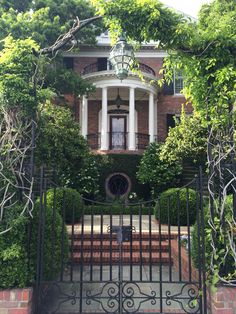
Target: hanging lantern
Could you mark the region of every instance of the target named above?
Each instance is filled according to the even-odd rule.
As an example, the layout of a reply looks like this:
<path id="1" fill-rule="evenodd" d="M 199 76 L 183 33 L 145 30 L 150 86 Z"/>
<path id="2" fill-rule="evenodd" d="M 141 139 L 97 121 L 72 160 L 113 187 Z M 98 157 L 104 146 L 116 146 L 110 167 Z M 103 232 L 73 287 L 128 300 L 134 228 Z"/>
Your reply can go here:
<path id="1" fill-rule="evenodd" d="M 118 40 L 116 44 L 112 49 L 110 53 L 109 61 L 110 61 L 115 71 L 116 75 L 121 81 L 126 78 L 127 78 L 128 74 L 128 73 L 134 62 L 134 54 L 133 47 L 127 43 L 127 42 L 123 33 L 120 38 Z"/>

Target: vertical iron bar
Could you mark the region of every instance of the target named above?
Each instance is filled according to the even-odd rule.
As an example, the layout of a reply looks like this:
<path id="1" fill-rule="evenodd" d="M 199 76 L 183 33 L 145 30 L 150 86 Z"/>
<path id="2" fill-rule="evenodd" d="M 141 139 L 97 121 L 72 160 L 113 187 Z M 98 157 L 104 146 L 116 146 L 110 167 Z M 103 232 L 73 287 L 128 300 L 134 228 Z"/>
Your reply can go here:
<path id="1" fill-rule="evenodd" d="M 54 260 L 55 244 L 55 227 L 56 211 L 56 188 L 54 185 L 53 192 L 53 208 L 52 219 L 51 240 L 52 238 L 51 247 L 51 265 L 54 273 Z"/>
<path id="2" fill-rule="evenodd" d="M 205 251 L 205 222 L 204 215 L 203 196 L 203 184 L 202 179 L 203 175 L 202 171 L 202 167 L 200 167 L 199 170 L 199 188 L 200 196 L 199 194 L 200 199 L 199 200 L 200 204 L 201 222 L 201 226 L 202 234 L 201 232 L 202 244 L 202 248 L 201 252 L 202 256 L 202 272 L 203 290 L 203 300 L 204 314 L 207 313 L 207 300 L 206 281 L 206 269 Z"/>
<path id="3" fill-rule="evenodd" d="M 158 200 L 159 206 L 158 205 L 159 211 L 158 216 L 159 234 L 159 276 L 160 284 L 159 282 L 160 292 L 160 313 L 164 312 L 163 311 L 163 302 L 162 298 L 163 298 L 162 279 L 162 253 L 161 249 L 162 239 L 161 220 L 161 204 L 160 200 Z"/>
<path id="4" fill-rule="evenodd" d="M 119 244 L 119 271 L 118 269 L 119 276 L 118 274 L 119 282 L 119 314 L 123 314 L 123 293 L 122 289 L 123 283 L 123 246 L 123 213 L 124 207 L 123 203 L 120 207 L 120 214 L 119 221 L 119 225 L 121 228 L 121 240 Z"/>
<path id="5" fill-rule="evenodd" d="M 151 283 L 152 279 L 152 240 L 153 242 L 152 235 L 152 218 L 151 203 L 148 206 L 149 225 L 149 280 Z"/>
<path id="6" fill-rule="evenodd" d="M 100 232 L 101 230 L 100 239 L 100 281 L 104 280 L 103 279 L 103 205 L 101 208 L 101 219 Z"/>
<path id="7" fill-rule="evenodd" d="M 186 194 L 186 204 L 187 220 L 187 233 L 188 239 L 188 261 L 189 277 L 189 282 L 193 281 L 192 280 L 192 274 L 191 257 L 191 244 L 190 229 L 189 212 L 189 190 L 187 187 Z"/>
<path id="8" fill-rule="evenodd" d="M 196 181 L 196 190 L 197 194 L 196 195 L 196 199 L 197 219 L 197 225 L 198 243 L 198 265 L 199 283 L 199 289 L 202 289 L 202 269 L 201 250 L 201 227 L 202 227 L 200 223 L 200 206 L 199 193 L 199 175 Z M 203 304 L 202 301 L 202 295 L 199 296 L 200 308 L 200 313 L 202 313 Z"/>
<path id="9" fill-rule="evenodd" d="M 143 259 L 142 254 L 143 256 L 142 243 L 142 212 L 141 203 L 139 206 L 139 237 L 140 253 L 140 281 L 144 280 L 143 279 Z"/>
<path id="10" fill-rule="evenodd" d="M 42 217 L 43 221 L 42 222 L 43 226 L 42 239 L 42 256 L 44 256 L 44 246 L 45 230 L 44 231 L 45 225 L 46 216 L 47 204 L 47 180 L 45 176 L 44 175 L 44 179 L 43 190 L 44 190 L 43 197 L 43 207 Z M 41 268 L 41 278 L 44 278 L 44 264 L 42 261 Z"/>
<path id="11" fill-rule="evenodd" d="M 130 246 L 130 281 L 133 281 L 133 242 L 132 235 L 131 233 Z M 133 219 L 133 208 L 134 207 L 130 206 L 130 223 L 131 231 L 132 233 Z"/>
<path id="12" fill-rule="evenodd" d="M 73 281 L 74 264 L 73 256 L 74 250 L 74 232 L 75 216 L 75 201 L 73 202 L 72 211 L 72 219 L 71 240 L 71 261 L 70 276 L 70 280 Z"/>
<path id="13" fill-rule="evenodd" d="M 110 250 L 109 254 L 110 254 L 109 258 L 110 266 L 109 264 L 110 268 L 109 266 L 110 274 L 110 281 L 112 281 L 112 276 L 113 278 L 112 273 L 112 244 L 113 240 L 112 227 L 112 206 L 110 206 Z"/>
<path id="14" fill-rule="evenodd" d="M 90 255 L 90 280 L 92 283 L 93 279 L 93 254 L 94 238 L 94 209 L 92 204 L 91 211 L 91 238 Z"/>
<path id="15" fill-rule="evenodd" d="M 171 240 L 172 240 L 171 237 L 171 228 L 170 211 L 170 196 L 168 196 L 168 243 L 169 249 L 168 247 L 169 253 L 169 281 L 172 282 L 172 255 Z"/>
<path id="16" fill-rule="evenodd" d="M 63 196 L 62 213 L 62 222 L 61 239 L 61 264 L 60 277 L 60 281 L 63 281 L 64 277 L 64 252 L 65 230 L 65 189 L 63 192 Z"/>
<path id="17" fill-rule="evenodd" d="M 82 314 L 83 312 L 83 279 L 84 261 L 84 253 L 83 249 L 84 243 L 84 213 L 84 203 L 82 203 L 82 207 L 81 222 L 81 230 L 78 238 L 80 242 L 80 300 L 79 313 Z"/>
<path id="18" fill-rule="evenodd" d="M 177 212 L 178 220 L 178 260 L 179 276 L 179 280 L 181 283 L 182 279 L 182 269 L 181 246 L 181 234 L 180 217 L 180 195 L 178 190 L 177 195 L 177 208 L 178 214 Z"/>
<path id="19" fill-rule="evenodd" d="M 44 169 L 41 165 L 40 170 L 40 197 L 39 214 L 38 221 L 39 221 L 38 225 L 37 244 L 37 256 L 36 277 L 36 309 L 35 309 L 37 314 L 40 314 L 41 298 L 40 292 L 41 288 L 41 284 L 42 280 L 41 275 L 41 266 L 43 262 L 42 245 L 42 235 L 44 231 L 43 218 L 43 189 L 44 173 Z"/>

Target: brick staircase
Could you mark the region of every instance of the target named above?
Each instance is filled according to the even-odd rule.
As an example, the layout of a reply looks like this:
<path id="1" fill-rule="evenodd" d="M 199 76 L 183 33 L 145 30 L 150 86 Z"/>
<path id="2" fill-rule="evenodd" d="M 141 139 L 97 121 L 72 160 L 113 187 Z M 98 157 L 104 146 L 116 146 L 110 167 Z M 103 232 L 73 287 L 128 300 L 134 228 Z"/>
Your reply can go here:
<path id="1" fill-rule="evenodd" d="M 79 264 L 83 261 L 84 264 L 102 265 L 119 264 L 120 258 L 119 245 L 117 242 L 116 236 L 114 233 L 111 238 L 110 234 L 94 234 L 92 238 L 90 234 L 84 234 L 82 242 L 80 235 L 76 234 L 72 242 L 70 237 L 70 243 L 73 254 L 73 264 Z M 122 242 L 122 265 L 137 264 L 157 264 L 161 263 L 164 264 L 172 264 L 173 260 L 170 254 L 169 240 L 167 235 L 161 235 L 161 242 L 158 234 L 153 234 L 150 240 L 148 233 L 143 233 L 142 235 L 133 233 L 131 242 Z"/>

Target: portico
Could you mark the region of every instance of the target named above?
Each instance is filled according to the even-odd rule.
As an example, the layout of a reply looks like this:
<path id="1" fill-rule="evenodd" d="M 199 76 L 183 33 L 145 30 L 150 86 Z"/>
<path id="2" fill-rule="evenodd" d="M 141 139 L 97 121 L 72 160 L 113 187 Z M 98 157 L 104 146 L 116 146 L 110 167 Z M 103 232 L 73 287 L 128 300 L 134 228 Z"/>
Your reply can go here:
<path id="1" fill-rule="evenodd" d="M 92 149 L 104 151 L 113 150 L 123 150 L 134 151 L 143 149 L 150 143 L 156 141 L 157 129 L 156 113 L 157 109 L 156 88 L 151 85 L 143 83 L 135 79 L 130 78 L 122 82 L 113 77 L 112 79 L 93 82 L 96 88 L 96 92 L 88 98 L 84 96 L 81 103 L 81 112 L 80 116 L 81 132 L 84 137 L 87 138 Z M 90 127 L 91 123 L 91 118 L 89 118 L 89 112 L 91 116 L 95 106 L 95 101 L 97 108 L 97 118 L 93 115 L 93 119 L 98 118 L 94 123 L 96 127 Z M 117 106 L 115 100 L 119 91 L 123 102 Z M 88 125 L 88 119 L 90 122 Z"/>

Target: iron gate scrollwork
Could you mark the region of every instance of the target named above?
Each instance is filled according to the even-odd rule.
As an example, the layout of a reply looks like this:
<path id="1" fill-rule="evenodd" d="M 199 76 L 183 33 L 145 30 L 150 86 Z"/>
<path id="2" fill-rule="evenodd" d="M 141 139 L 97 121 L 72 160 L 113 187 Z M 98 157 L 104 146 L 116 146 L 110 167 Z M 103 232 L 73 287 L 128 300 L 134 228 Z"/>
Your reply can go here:
<path id="1" fill-rule="evenodd" d="M 61 240 L 59 253 L 55 249 L 55 225 L 52 219 L 51 237 L 48 245 L 45 241 L 45 217 L 45 210 L 47 203 L 45 177 L 41 175 L 40 192 L 40 207 L 38 237 L 38 261 L 36 288 L 35 314 L 91 313 L 138 313 L 182 313 L 207 314 L 204 260 L 203 228 L 199 228 L 202 222 L 202 194 L 201 179 L 197 178 L 185 187 L 186 191 L 186 220 L 185 227 L 180 218 L 180 211 L 176 212 L 177 225 L 171 225 L 171 197 L 168 198 L 166 212 L 167 222 L 163 223 L 160 199 L 134 204 L 128 204 L 122 203 L 115 206 L 110 203 L 103 203 L 84 199 L 79 221 L 76 221 L 75 203 L 72 207 L 71 221 L 68 222 L 65 210 L 65 194 L 60 209 L 54 207 L 52 212 L 59 211 L 64 221 L 61 228 L 59 236 Z M 193 271 L 191 258 L 192 254 L 189 202 L 189 188 L 196 190 L 196 211 L 198 231 L 199 262 L 201 266 Z M 50 259 L 52 272 L 57 268 L 57 272 L 52 276 L 46 272 L 48 258 Z M 188 244 L 184 249 L 181 241 L 183 235 Z M 60 264 L 56 257 L 60 252 Z M 58 206 L 58 202 L 54 201 L 53 207 Z M 46 253 L 47 248 L 51 248 L 50 254 Z M 154 216 L 154 207 L 156 207 L 156 216 Z M 55 196 L 58 188 L 54 187 Z"/>

